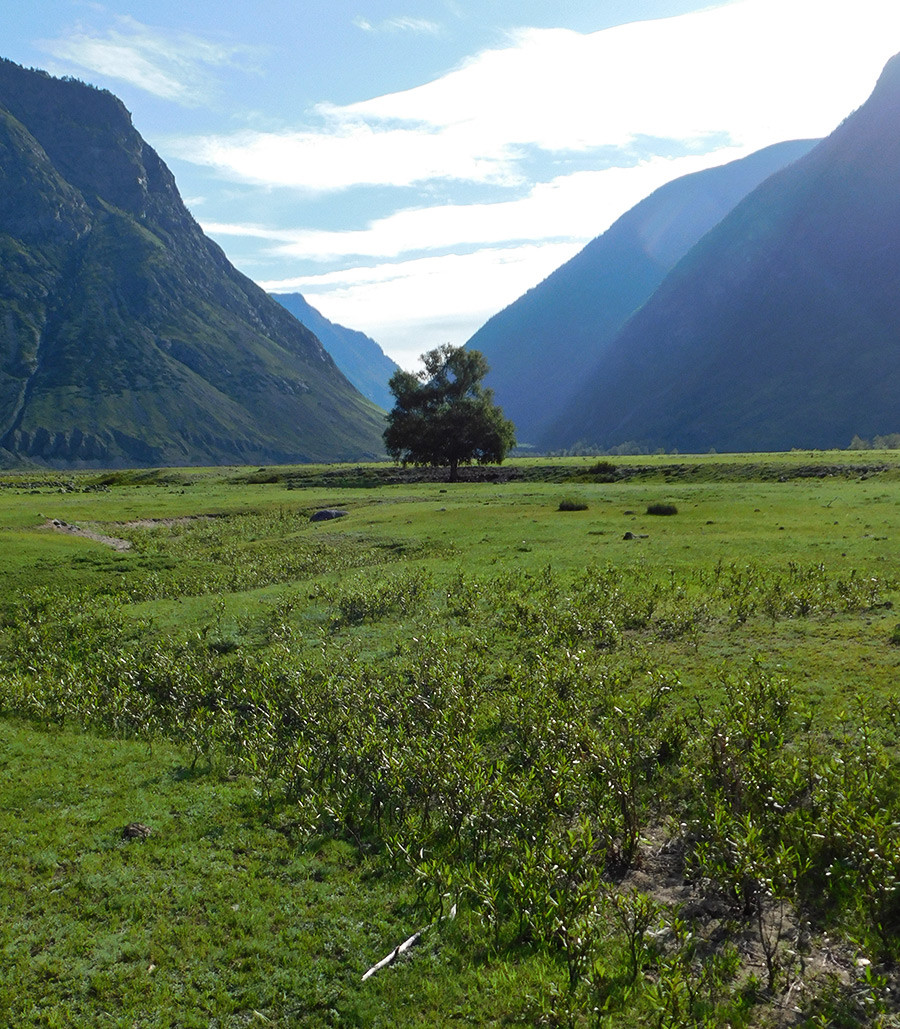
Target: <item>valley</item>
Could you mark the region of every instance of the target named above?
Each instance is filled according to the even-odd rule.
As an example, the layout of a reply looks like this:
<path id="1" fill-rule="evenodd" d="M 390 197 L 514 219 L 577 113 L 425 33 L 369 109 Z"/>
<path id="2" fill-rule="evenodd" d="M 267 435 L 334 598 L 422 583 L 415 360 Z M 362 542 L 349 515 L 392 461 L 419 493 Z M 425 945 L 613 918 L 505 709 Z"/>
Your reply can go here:
<path id="1" fill-rule="evenodd" d="M 889 60 L 869 98 L 840 122 L 786 121 L 821 139 L 732 134 L 721 111 L 658 129 L 655 91 L 648 121 L 607 125 L 570 79 L 573 136 L 543 99 L 524 115 L 480 123 L 485 153 L 462 139 L 496 90 L 482 90 L 468 114 L 430 123 L 433 97 L 517 46 L 595 46 L 685 24 L 675 16 L 596 29 L 499 33 L 509 45 L 400 93 L 306 105 L 305 129 L 289 130 L 284 94 L 315 49 L 277 83 L 277 109 L 216 101 L 212 69 L 237 81 L 271 50 L 170 36 L 173 76 L 150 74 L 166 50 L 147 27 L 123 16 L 100 42 L 66 29 L 55 51 L 105 63 L 127 37 L 149 61 L 114 60 L 130 90 L 157 92 L 146 116 L 194 128 L 161 138 L 199 190 L 191 199 L 210 227 L 256 259 L 257 282 L 238 271 L 189 210 L 169 167 L 138 132 L 117 93 L 0 59 L 0 996 L 0 1024 L 22 1026 L 537 1026 L 566 1029 L 900 1026 L 900 464 L 898 410 L 900 55 Z M 571 255 L 614 205 L 597 194 L 622 188 L 632 205 L 581 251 L 484 323 L 463 348 L 441 341 L 421 374 L 403 371 L 370 336 L 331 321 L 294 289 L 311 287 L 331 311 L 370 312 L 406 344 L 435 329 L 468 335 L 492 283 L 507 290 L 544 253 Z M 436 22 L 354 19 L 354 33 L 446 39 Z M 744 17 L 750 3 L 685 16 Z M 669 181 L 634 205 L 632 183 L 665 181 Z M 542 144 L 531 123 L 541 111 L 555 124 Z"/>

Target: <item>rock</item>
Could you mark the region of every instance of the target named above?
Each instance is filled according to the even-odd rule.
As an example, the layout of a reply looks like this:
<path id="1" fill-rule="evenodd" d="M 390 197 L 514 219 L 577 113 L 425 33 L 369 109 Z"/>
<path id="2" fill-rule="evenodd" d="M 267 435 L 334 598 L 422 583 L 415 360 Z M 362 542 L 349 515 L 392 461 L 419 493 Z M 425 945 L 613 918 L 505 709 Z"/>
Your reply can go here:
<path id="1" fill-rule="evenodd" d="M 125 826 L 122 831 L 122 835 L 123 839 L 145 839 L 149 837 L 153 831 L 150 827 L 138 822 L 132 822 Z"/>
<path id="2" fill-rule="evenodd" d="M 320 522 L 344 517 L 348 515 L 348 511 L 337 509 L 322 509 L 310 515 L 310 522 Z"/>

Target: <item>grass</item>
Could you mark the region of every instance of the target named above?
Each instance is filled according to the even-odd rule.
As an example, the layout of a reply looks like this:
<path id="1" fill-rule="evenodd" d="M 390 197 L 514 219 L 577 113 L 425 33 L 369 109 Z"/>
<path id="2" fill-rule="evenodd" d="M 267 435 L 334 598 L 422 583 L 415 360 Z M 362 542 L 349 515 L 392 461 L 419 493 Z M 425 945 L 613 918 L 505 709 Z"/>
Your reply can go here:
<path id="1" fill-rule="evenodd" d="M 0 973 L 0 1017 L 5 1025 L 96 1026 L 393 1025 L 396 1017 L 413 1026 L 439 1025 L 447 996 L 477 1024 L 492 1024 L 490 1009 L 502 988 L 495 970 L 452 968 L 461 958 L 451 940 L 422 950 L 363 988 L 361 974 L 418 927 L 402 886 L 344 842 L 326 839 L 296 840 L 287 811 L 262 814 L 249 782 L 218 770 L 189 771 L 173 748 L 135 743 L 5 720 L 0 725 L 2 791 L 0 861 L 4 916 L 0 928 L 4 959 Z M 420 987 L 433 966 L 445 976 L 449 965 L 456 983 L 438 993 Z M 154 830 L 148 840 L 122 840 L 122 827 L 138 819 Z"/>
<path id="2" fill-rule="evenodd" d="M 865 453 L 622 458 L 602 462 L 602 482 L 584 481 L 596 458 L 513 462 L 518 479 L 455 484 L 406 479 L 385 486 L 388 466 L 7 475 L 0 484 L 0 680 L 0 893 L 4 898 L 1 1022 L 19 1025 L 440 1025 L 449 1017 L 474 1024 L 591 1025 L 599 1003 L 613 1025 L 770 1024 L 793 981 L 803 980 L 805 1023 L 890 1024 L 896 933 L 885 887 L 897 875 L 896 796 L 900 487 L 896 455 Z M 689 932 L 742 940 L 736 972 L 726 948 L 695 952 L 651 867 L 662 842 L 686 862 L 668 872 L 682 883 L 718 883 L 706 903 L 723 909 L 722 926 L 696 922 Z M 422 925 L 431 925 L 417 949 L 363 985 L 361 973 Z M 772 857 L 780 854 L 790 931 L 766 952 L 777 890 Z M 44 527 L 49 518 L 130 542 L 127 552 Z M 837 978 L 817 964 L 822 933 L 845 965 Z M 650 907 L 644 930 L 625 909 L 637 888 Z M 155 829 L 146 841 L 122 841 L 121 827 L 137 820 Z M 841 822 L 827 852 L 819 800 Z M 349 510 L 340 522 L 309 523 L 321 506 Z M 850 971 L 859 952 L 874 959 L 872 982 Z M 654 518 L 661 482 L 678 518 Z M 559 517 L 561 486 L 577 517 Z M 804 947 L 806 973 L 789 956 Z M 437 920 L 456 898 L 457 918 Z M 838 842 L 867 839 L 865 852 Z"/>

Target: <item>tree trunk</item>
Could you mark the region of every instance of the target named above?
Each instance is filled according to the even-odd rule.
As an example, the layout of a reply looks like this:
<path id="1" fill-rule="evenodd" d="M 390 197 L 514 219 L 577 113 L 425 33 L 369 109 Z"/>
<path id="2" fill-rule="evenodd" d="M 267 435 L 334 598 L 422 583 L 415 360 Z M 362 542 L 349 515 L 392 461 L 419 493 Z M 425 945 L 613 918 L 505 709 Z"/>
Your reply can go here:
<path id="1" fill-rule="evenodd" d="M 450 465 L 450 472 L 448 482 L 453 483 L 458 482 L 458 474 L 459 462 L 451 460 Z"/>

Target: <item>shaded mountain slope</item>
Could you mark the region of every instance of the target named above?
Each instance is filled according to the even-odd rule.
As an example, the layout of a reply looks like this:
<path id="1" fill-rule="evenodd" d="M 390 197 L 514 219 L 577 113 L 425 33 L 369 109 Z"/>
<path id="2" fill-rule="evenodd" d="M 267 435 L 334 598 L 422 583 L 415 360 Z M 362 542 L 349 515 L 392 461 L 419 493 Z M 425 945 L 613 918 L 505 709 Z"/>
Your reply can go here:
<path id="1" fill-rule="evenodd" d="M 808 152 L 816 141 L 793 141 L 769 147 L 746 158 L 677 179 L 660 188 L 617 220 L 610 228 L 528 293 L 489 320 L 466 344 L 484 353 L 492 370 L 487 380 L 504 412 L 516 423 L 519 441 L 533 443 L 559 415 L 609 343 L 634 312 L 649 298 L 670 270 L 708 230 L 720 221 L 741 199 L 768 176 Z"/>
<path id="2" fill-rule="evenodd" d="M 543 438 L 547 446 L 565 446 L 578 439 L 609 447 L 630 439 L 651 446 L 696 451 L 846 446 L 855 432 L 867 437 L 894 431 L 900 423 L 900 59 L 896 56 L 886 67 L 870 99 L 808 155 L 763 183 L 691 251 L 606 351 L 595 372 L 570 409 Z"/>
<path id="3" fill-rule="evenodd" d="M 383 453 L 381 414 L 347 382 L 315 336 L 229 263 L 220 248 L 206 238 L 181 201 L 171 172 L 133 128 L 127 109 L 112 94 L 1 61 L 0 74 L 0 458 L 65 467 L 186 464 L 354 459 Z"/>
<path id="4" fill-rule="evenodd" d="M 289 311 L 320 340 L 341 371 L 362 394 L 386 410 L 393 407 L 394 401 L 386 383 L 398 367 L 383 351 L 376 341 L 363 333 L 332 322 L 326 318 L 299 293 L 273 294 L 274 298 Z"/>

